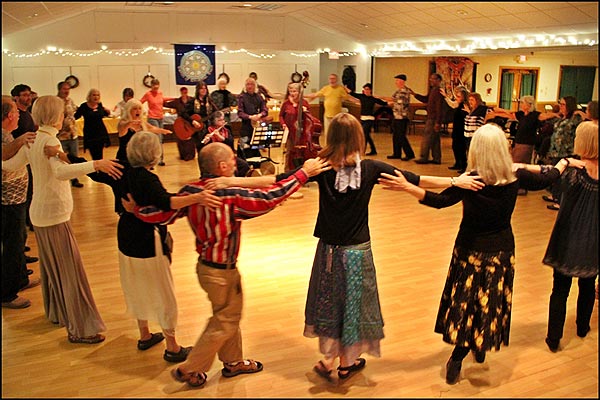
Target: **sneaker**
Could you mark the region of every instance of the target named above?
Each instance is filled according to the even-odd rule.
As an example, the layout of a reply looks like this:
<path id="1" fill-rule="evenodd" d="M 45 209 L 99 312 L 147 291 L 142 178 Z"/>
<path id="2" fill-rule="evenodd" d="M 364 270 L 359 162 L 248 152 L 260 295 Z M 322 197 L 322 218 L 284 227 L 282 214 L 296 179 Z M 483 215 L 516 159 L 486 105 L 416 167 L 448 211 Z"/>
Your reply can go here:
<path id="1" fill-rule="evenodd" d="M 41 281 L 39 277 L 37 278 L 29 279 L 29 283 L 20 289 L 20 291 L 21 291 L 35 287 L 40 285 L 41 283 Z"/>
<path id="2" fill-rule="evenodd" d="M 16 297 L 15 299 L 9 302 L 2 302 L 2 308 L 19 309 L 26 308 L 30 306 L 31 304 L 30 300 L 20 297 Z"/>
<path id="3" fill-rule="evenodd" d="M 263 365 L 261 362 L 248 359 L 248 360 L 241 361 L 233 365 L 228 363 L 223 363 L 224 367 L 221 372 L 224 377 L 233 377 L 242 374 L 256 373 L 263 370 Z"/>
<path id="4" fill-rule="evenodd" d="M 453 361 L 451 357 L 446 364 L 446 382 L 451 385 L 455 384 L 459 381 L 461 368 L 463 363 L 460 361 Z"/>
<path id="5" fill-rule="evenodd" d="M 176 363 L 178 362 L 182 362 L 186 360 L 188 355 L 191 351 L 193 347 L 192 346 L 186 347 L 180 346 L 180 348 L 179 352 L 173 352 L 166 350 L 165 351 L 163 357 L 164 360 L 170 362 Z"/>

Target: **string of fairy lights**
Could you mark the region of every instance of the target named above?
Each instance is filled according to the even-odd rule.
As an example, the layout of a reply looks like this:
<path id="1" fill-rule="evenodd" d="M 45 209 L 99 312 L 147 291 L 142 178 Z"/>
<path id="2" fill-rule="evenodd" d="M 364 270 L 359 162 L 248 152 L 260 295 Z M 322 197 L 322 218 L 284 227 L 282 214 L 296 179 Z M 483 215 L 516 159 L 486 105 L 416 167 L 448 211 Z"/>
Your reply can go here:
<path id="1" fill-rule="evenodd" d="M 371 56 L 391 56 L 404 53 L 419 54 L 434 54 L 438 52 L 453 52 L 459 54 L 467 54 L 479 50 L 514 49 L 540 47 L 587 46 L 598 46 L 597 37 L 586 37 L 547 35 L 539 35 L 532 37 L 521 35 L 513 39 L 476 39 L 463 45 L 459 44 L 451 44 L 441 40 L 436 43 L 418 44 L 411 42 L 384 44 L 368 53 Z M 8 57 L 21 58 L 31 58 L 50 55 L 66 57 L 90 57 L 103 54 L 126 57 L 134 57 L 144 55 L 152 52 L 158 54 L 172 56 L 175 52 L 160 47 L 150 46 L 143 49 L 109 49 L 105 44 L 98 50 L 85 51 L 69 50 L 49 46 L 44 49 L 32 52 L 18 52 L 4 49 L 3 54 Z M 330 56 L 345 57 L 360 55 L 367 55 L 367 49 L 362 48 L 352 51 L 340 52 L 326 48 L 308 52 L 289 52 L 293 57 L 306 58 L 316 57 L 327 52 Z M 232 54 L 243 53 L 252 57 L 264 59 L 272 59 L 277 57 L 278 53 L 257 53 L 242 48 L 235 50 L 222 49 L 214 51 L 218 54 L 228 53 Z"/>
<path id="2" fill-rule="evenodd" d="M 7 49 L 2 50 L 5 56 L 16 58 L 33 58 L 48 55 L 52 55 L 66 57 L 90 57 L 102 54 L 106 54 L 115 56 L 130 57 L 140 56 L 149 53 L 153 53 L 162 55 L 173 56 L 175 51 L 152 46 L 147 47 L 141 50 L 124 49 L 118 50 L 113 50 L 109 49 L 105 46 L 98 50 L 90 51 L 80 51 L 68 50 L 49 46 L 36 52 L 22 53 L 15 52 Z M 268 54 L 262 53 L 256 53 L 242 48 L 237 50 L 215 50 L 215 53 L 220 54 L 228 53 L 230 54 L 243 53 L 256 58 L 267 59 L 277 58 L 277 54 L 273 53 Z M 292 56 L 307 58 L 315 57 L 323 53 L 333 53 L 328 49 L 318 50 L 313 53 L 300 53 L 290 52 Z M 359 54 L 358 52 L 335 52 L 340 56 L 353 56 Z"/>

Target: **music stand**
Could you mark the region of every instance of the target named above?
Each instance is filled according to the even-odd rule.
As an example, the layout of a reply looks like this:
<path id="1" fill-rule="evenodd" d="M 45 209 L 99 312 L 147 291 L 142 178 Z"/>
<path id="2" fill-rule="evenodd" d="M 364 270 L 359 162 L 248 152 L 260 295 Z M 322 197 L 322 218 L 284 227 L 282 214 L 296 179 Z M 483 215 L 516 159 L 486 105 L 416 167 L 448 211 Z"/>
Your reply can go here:
<path id="1" fill-rule="evenodd" d="M 262 149 L 266 148 L 268 152 L 268 157 L 256 157 L 248 158 L 246 161 L 250 163 L 258 163 L 259 166 L 262 161 L 270 161 L 276 164 L 280 164 L 272 160 L 270 151 L 272 147 L 281 147 L 284 139 L 284 129 L 274 129 L 271 124 L 261 124 L 255 128 L 251 139 L 250 146 L 251 149 Z"/>

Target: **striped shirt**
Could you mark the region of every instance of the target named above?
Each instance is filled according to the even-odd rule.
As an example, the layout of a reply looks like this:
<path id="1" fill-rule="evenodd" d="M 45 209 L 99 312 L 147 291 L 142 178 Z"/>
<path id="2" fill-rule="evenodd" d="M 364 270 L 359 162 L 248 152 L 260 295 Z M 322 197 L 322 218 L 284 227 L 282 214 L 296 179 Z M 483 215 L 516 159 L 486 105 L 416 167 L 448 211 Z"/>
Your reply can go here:
<path id="1" fill-rule="evenodd" d="M 474 110 L 465 117 L 464 126 L 464 137 L 472 137 L 476 130 L 481 126 L 485 125 L 485 117 L 487 113 L 487 107 L 484 105 L 480 105 Z"/>
<path id="2" fill-rule="evenodd" d="M 216 190 L 215 194 L 221 198 L 222 202 L 221 207 L 215 210 L 196 204 L 177 210 L 163 211 L 154 206 L 136 207 L 134 211 L 135 215 L 145 222 L 154 223 L 170 224 L 179 218 L 186 216 L 196 237 L 196 249 L 200 256 L 200 260 L 223 264 L 236 264 L 240 246 L 241 221 L 263 215 L 270 211 L 285 200 L 307 182 L 308 176 L 301 168 L 291 175 L 266 188 L 250 189 L 236 187 Z M 217 176 L 206 176 L 198 182 L 187 184 L 176 194 L 184 196 L 195 193 L 201 192 L 209 179 Z"/>

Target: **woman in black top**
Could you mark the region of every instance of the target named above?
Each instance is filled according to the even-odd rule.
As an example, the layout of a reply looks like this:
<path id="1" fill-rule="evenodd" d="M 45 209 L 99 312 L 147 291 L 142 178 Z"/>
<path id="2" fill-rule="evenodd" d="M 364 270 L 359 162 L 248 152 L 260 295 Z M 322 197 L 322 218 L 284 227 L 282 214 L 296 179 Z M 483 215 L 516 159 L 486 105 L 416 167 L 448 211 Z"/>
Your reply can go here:
<path id="1" fill-rule="evenodd" d="M 502 129 L 494 124 L 486 124 L 476 131 L 471 141 L 468 159 L 468 170 L 476 172 L 486 185 L 482 190 L 475 192 L 452 187 L 438 193 L 423 190 L 407 180 L 399 173 L 395 176 L 384 174 L 380 182 L 390 189 L 407 191 L 419 200 L 421 204 L 436 208 L 444 208 L 463 202 L 463 216 L 455 242 L 452 257 L 435 324 L 435 332 L 443 335 L 443 341 L 456 346 L 446 365 L 446 380 L 450 385 L 458 382 L 463 359 L 473 350 L 477 363 L 485 362 L 485 353 L 493 349 L 499 351 L 501 344 L 508 345 L 511 319 L 513 281 L 514 277 L 515 245 L 510 219 L 515 206 L 519 186 L 532 190 L 541 190 L 558 179 L 569 163 L 563 159 L 553 168 L 522 164 L 515 172 L 509 150 L 509 144 Z"/>
<path id="2" fill-rule="evenodd" d="M 381 173 L 393 173 L 395 167 L 377 160 L 361 159 L 365 148 L 364 135 L 359 121 L 349 113 L 340 113 L 333 118 L 329 128 L 327 146 L 319 153 L 319 157 L 329 162 L 333 168 L 312 178 L 319 185 L 319 210 L 314 235 L 319 239 L 310 279 L 306 303 L 304 337 L 319 337 L 319 348 L 325 357 L 314 366 L 315 372 L 329 380 L 335 359 L 339 358 L 338 377 L 345 380 L 353 373 L 362 369 L 366 361 L 358 356 L 365 352 L 379 358 L 380 352 L 379 342 L 384 336 L 375 269 L 372 256 L 368 220 L 368 207 L 372 191 Z M 412 183 L 434 186 L 449 186 L 455 178 L 418 176 L 408 171 L 402 171 Z M 476 184 L 474 178 L 464 176 L 456 179 L 466 187 Z"/>
<path id="3" fill-rule="evenodd" d="M 74 115 L 75 120 L 84 117 L 83 138 L 83 150 L 89 149 L 91 155 L 93 160 L 98 160 L 103 158 L 103 148 L 110 146 L 110 140 L 106 126 L 104 125 L 103 118 L 110 116 L 110 110 L 104 107 L 100 101 L 100 90 L 91 88 L 89 91 L 85 102 L 80 105 Z"/>
<path id="4" fill-rule="evenodd" d="M 453 115 L 452 142 L 452 148 L 455 160 L 455 164 L 447 168 L 451 170 L 458 170 L 459 174 L 465 172 L 467 164 L 467 147 L 464 133 L 465 129 L 465 118 L 469 113 L 467 98 L 469 93 L 466 87 L 462 86 L 457 86 L 454 91 L 455 100 L 453 101 L 448 97 L 447 97 L 444 89 L 440 89 L 441 94 L 445 97 L 447 104 L 454 109 Z"/>
<path id="5" fill-rule="evenodd" d="M 207 84 L 203 81 L 199 81 L 196 86 L 194 100 L 186 104 L 186 106 L 181 115 L 181 117 L 190 122 L 197 131 L 192 136 L 198 152 L 200 151 L 203 146 L 202 141 L 208 132 L 208 120 L 211 114 L 217 110 L 217 108 L 210 96 Z"/>
<path id="6" fill-rule="evenodd" d="M 376 155 L 377 153 L 374 141 L 371 136 L 371 131 L 374 125 L 375 120 L 374 113 L 375 105 L 377 104 L 381 106 L 387 106 L 387 102 L 379 98 L 372 95 L 372 86 L 369 82 L 363 85 L 363 92 L 360 94 L 347 89 L 349 95 L 359 100 L 361 107 L 361 123 L 366 142 L 370 147 L 371 151 L 365 155 Z"/>
<path id="7" fill-rule="evenodd" d="M 119 256 L 120 277 L 128 312 L 136 318 L 140 335 L 137 346 L 140 351 L 148 349 L 166 338 L 166 349 L 162 358 L 170 362 L 183 362 L 193 347 L 183 347 L 178 344 L 175 337 L 178 310 L 170 267 L 171 261 L 171 250 L 169 246 L 169 236 L 166 225 L 147 223 L 139 219 L 133 214 L 122 208 L 117 229 Z M 158 136 L 153 132 L 141 131 L 132 135 L 126 147 L 129 166 L 122 179 L 123 185 L 119 187 L 119 198 L 131 196 L 139 206 L 154 205 L 164 211 L 182 208 L 191 204 L 201 202 L 208 193 L 185 196 L 177 196 L 164 188 L 158 176 L 150 171 L 159 162 L 162 151 Z M 150 333 L 148 320 L 158 321 L 162 329 L 162 333 Z"/>

